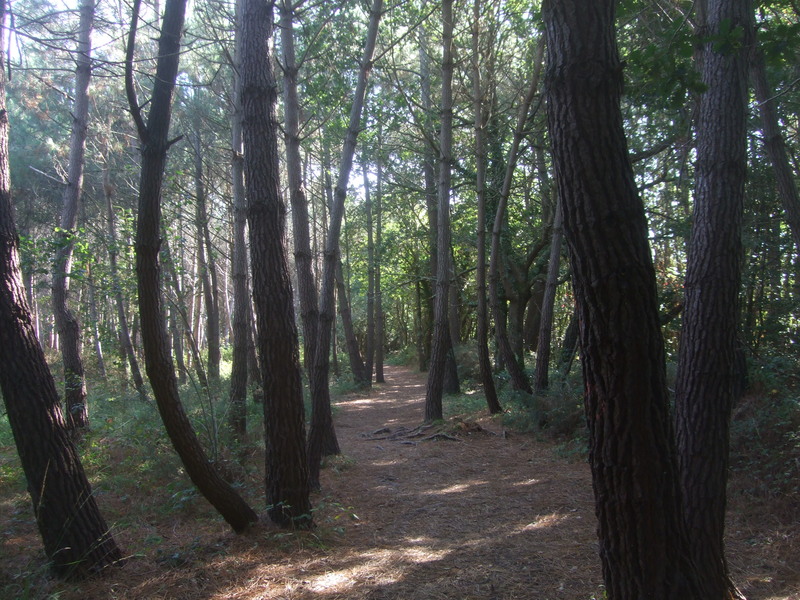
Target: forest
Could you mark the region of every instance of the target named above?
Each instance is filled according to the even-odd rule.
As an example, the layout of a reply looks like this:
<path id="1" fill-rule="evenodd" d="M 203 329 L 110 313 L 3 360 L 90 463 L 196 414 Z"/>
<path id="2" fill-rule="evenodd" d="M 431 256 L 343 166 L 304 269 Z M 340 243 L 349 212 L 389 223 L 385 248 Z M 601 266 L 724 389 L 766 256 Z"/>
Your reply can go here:
<path id="1" fill-rule="evenodd" d="M 797 600 L 800 587 L 800 4 L 787 0 L 0 0 L 0 517 L 0 598 L 475 599 Z"/>

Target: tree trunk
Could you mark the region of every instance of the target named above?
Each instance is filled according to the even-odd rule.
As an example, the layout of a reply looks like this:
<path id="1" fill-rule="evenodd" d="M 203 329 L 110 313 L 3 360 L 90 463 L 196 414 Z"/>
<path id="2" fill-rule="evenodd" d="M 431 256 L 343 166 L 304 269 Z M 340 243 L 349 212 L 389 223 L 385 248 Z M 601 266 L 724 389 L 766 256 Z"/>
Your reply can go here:
<path id="1" fill-rule="evenodd" d="M 242 531 L 257 520 L 257 515 L 230 485 L 224 481 L 207 457 L 194 432 L 180 400 L 162 305 L 159 254 L 161 243 L 161 188 L 169 143 L 168 138 L 172 99 L 177 73 L 186 4 L 185 0 L 167 0 L 159 40 L 158 57 L 147 125 L 142 118 L 134 89 L 132 66 L 136 31 L 141 0 L 135 0 L 126 56 L 126 89 L 130 108 L 140 136 L 142 157 L 136 241 L 136 266 L 141 323 L 147 373 L 167 432 L 189 476 L 200 492 L 220 513 L 236 532 Z"/>
<path id="2" fill-rule="evenodd" d="M 208 351 L 206 374 L 211 381 L 219 382 L 221 353 L 220 348 L 220 327 L 219 288 L 217 282 L 217 273 L 210 233 L 204 180 L 202 140 L 199 123 L 195 123 L 193 146 L 195 165 L 195 222 L 197 242 L 198 265 L 205 311 L 205 317 L 206 343 Z"/>
<path id="3" fill-rule="evenodd" d="M 280 177 L 278 147 L 278 125 L 276 115 L 277 89 L 272 67 L 273 4 L 256 0 L 242 0 L 241 59 L 241 91 L 246 190 L 249 203 L 248 212 L 253 283 L 258 332 L 257 342 L 263 375 L 267 497 L 268 511 L 272 520 L 284 527 L 310 527 L 312 523 L 308 464 L 306 454 L 303 395 L 298 336 L 295 322 L 291 280 L 286 252 L 285 206 L 280 194 Z"/>
<path id="4" fill-rule="evenodd" d="M 709 586 L 709 599 L 733 598 L 739 596 L 728 577 L 723 540 L 725 518 L 730 416 L 735 399 L 737 333 L 739 329 L 739 294 L 741 275 L 741 232 L 747 160 L 746 144 L 747 112 L 747 52 L 750 48 L 752 11 L 749 2 L 737 0 L 710 0 L 707 5 L 706 40 L 702 60 L 702 73 L 706 91 L 701 95 L 697 131 L 697 156 L 693 221 L 684 291 L 685 296 L 675 395 L 675 418 L 685 525 L 691 533 L 690 555 Z M 721 47 L 716 38 L 737 29 L 743 34 L 732 47 Z"/>
<path id="5" fill-rule="evenodd" d="M 91 261 L 87 266 L 87 286 L 89 314 L 91 321 L 91 327 L 93 340 L 97 362 L 98 373 L 103 381 L 107 381 L 107 373 L 100 334 L 96 292 L 96 285 L 92 274 Z"/>
<path id="6" fill-rule="evenodd" d="M 121 560 L 122 556 L 100 512 L 76 450 L 67 432 L 56 386 L 36 336 L 25 294 L 20 266 L 19 241 L 14 221 L 10 190 L 10 172 L 8 158 L 8 115 L 5 104 L 5 70 L 0 68 L 0 389 L 26 479 L 37 524 L 47 556 L 52 562 L 54 572 L 61 577 L 77 579 L 96 573 Z M 5 64 L 5 29 L 0 29 L 0 64 Z M 6 3 L 0 4 L 0 23 L 5 23 Z"/>
<path id="7" fill-rule="evenodd" d="M 338 309 L 341 320 L 351 371 L 354 383 L 360 387 L 370 388 L 371 378 L 367 373 L 366 368 L 361 355 L 353 324 L 348 292 L 345 285 L 341 258 L 337 256 L 336 275 L 336 281 Z"/>
<path id="8" fill-rule="evenodd" d="M 670 426 L 663 343 L 659 324 L 655 274 L 647 241 L 647 223 L 628 156 L 620 107 L 622 68 L 616 49 L 613 0 L 560 0 L 546 3 L 544 13 L 548 55 L 547 103 L 556 177 L 563 209 L 564 235 L 569 247 L 578 315 L 585 382 L 585 402 L 601 562 L 607 596 L 616 600 L 684 600 L 712 598 L 702 586 L 703 582 L 688 557 L 689 542 L 682 520 L 674 443 Z"/>
<path id="9" fill-rule="evenodd" d="M 375 247 L 373 233 L 373 208 L 366 159 L 363 165 L 363 179 L 365 198 L 365 205 L 367 236 L 367 272 L 368 281 L 367 304 L 367 326 L 365 350 L 364 376 L 371 384 L 375 355 Z"/>
<path id="10" fill-rule="evenodd" d="M 370 72 L 377 39 L 378 27 L 382 14 L 383 0 L 374 0 L 371 9 L 366 41 L 357 83 L 353 98 L 347 132 L 342 151 L 338 177 L 334 193 L 323 263 L 323 272 L 319 303 L 320 315 L 314 372 L 310 379 L 312 394 L 312 416 L 309 437 L 309 461 L 312 486 L 318 487 L 320 463 L 323 453 L 323 441 L 333 430 L 330 405 L 329 368 L 330 339 L 334 314 L 334 299 L 335 277 L 345 199 L 355 150 L 357 134 L 361 126 L 361 115 L 366 93 L 367 81 Z"/>
<path id="11" fill-rule="evenodd" d="M 451 186 L 453 101 L 452 97 L 453 59 L 453 33 L 454 21 L 452 0 L 443 0 L 442 7 L 443 40 L 442 73 L 441 122 L 440 131 L 438 208 L 436 292 L 435 297 L 433 337 L 430 366 L 427 383 L 424 419 L 428 422 L 443 418 L 442 399 L 447 354 L 453 351 L 448 319 L 448 310 L 451 250 L 450 245 L 450 192 Z"/>
<path id="12" fill-rule="evenodd" d="M 475 129 L 476 181 L 477 211 L 477 269 L 476 273 L 477 287 L 477 340 L 480 374 L 487 405 L 490 413 L 495 414 L 502 412 L 494 383 L 488 347 L 488 311 L 486 295 L 486 164 L 485 130 L 487 119 L 484 103 L 484 92 L 481 80 L 480 51 L 480 10 L 481 4 L 480 0 L 474 0 L 473 7 L 472 52 L 473 94 Z"/>
<path id="13" fill-rule="evenodd" d="M 563 230 L 563 215 L 561 202 L 557 200 L 554 220 L 548 272 L 544 297 L 542 303 L 538 339 L 536 363 L 535 384 L 534 388 L 537 393 L 541 393 L 549 387 L 549 366 L 551 350 L 552 331 L 555 299 L 558 281 Z"/>
<path id="14" fill-rule="evenodd" d="M 511 378 L 512 388 L 530 393 L 533 391 L 527 376 L 517 360 L 508 337 L 505 315 L 501 309 L 499 293 L 501 261 L 500 241 L 505 212 L 520 146 L 525 130 L 531 104 L 538 88 L 544 48 L 543 41 L 539 42 L 533 77 L 525 97 L 519 107 L 516 127 L 506 163 L 506 168 L 493 226 L 489 271 L 489 288 L 490 300 L 495 326 L 495 335 L 500 353 Z"/>
<path id="15" fill-rule="evenodd" d="M 752 53 L 751 71 L 756 99 L 760 110 L 764 136 L 764 149 L 772 164 L 779 194 L 785 214 L 784 219 L 789 226 L 795 246 L 795 251 L 800 253 L 800 200 L 794 174 L 787 155 L 786 146 L 780 127 L 777 115 L 776 101 L 768 84 L 763 54 L 759 49 Z"/>
<path id="16" fill-rule="evenodd" d="M 303 181 L 303 171 L 300 153 L 300 110 L 297 85 L 299 67 L 296 63 L 294 45 L 293 22 L 293 8 L 290 0 L 282 0 L 279 4 L 280 14 L 281 44 L 283 53 L 284 135 L 286 150 L 286 164 L 292 213 L 294 253 L 304 345 L 304 363 L 310 377 L 312 370 L 312 363 L 315 358 L 318 333 L 319 310 L 316 286 L 312 267 L 314 257 L 311 248 L 308 204 Z"/>
<path id="17" fill-rule="evenodd" d="M 378 156 L 376 180 L 375 215 L 376 226 L 375 241 L 375 325 L 376 329 L 375 336 L 375 383 L 385 383 L 384 370 L 385 324 L 385 316 L 383 310 L 381 282 L 382 240 L 382 209 L 383 171 L 381 147 L 383 140 L 383 132 L 379 119 L 378 132 Z"/>
<path id="18" fill-rule="evenodd" d="M 242 143 L 241 81 L 239 74 L 240 55 L 237 51 L 234 56 L 233 85 L 234 93 L 231 120 L 231 142 L 232 146 L 231 171 L 233 202 L 233 222 L 232 267 L 233 290 L 232 341 L 233 346 L 229 401 L 230 406 L 228 419 L 231 429 L 238 440 L 244 439 L 247 428 L 248 346 L 250 334 L 250 324 L 249 315 L 250 299 L 247 272 L 247 257 L 246 234 L 247 206 L 244 177 L 244 161 Z M 241 35 L 241 0 L 237 0 L 235 7 L 237 28 L 235 36 Z"/>
<path id="19" fill-rule="evenodd" d="M 72 114 L 73 121 L 69 152 L 67 181 L 63 194 L 63 206 L 58 233 L 57 249 L 54 258 L 52 291 L 53 311 L 60 339 L 60 346 L 64 368 L 65 401 L 67 425 L 71 430 L 89 427 L 88 410 L 86 404 L 86 386 L 83 362 L 81 356 L 80 327 L 76 317 L 69 309 L 68 298 L 75 240 L 78 209 L 83 186 L 85 146 L 88 127 L 89 99 L 88 89 L 91 77 L 91 39 L 95 8 L 95 0 L 81 0 L 75 75 L 75 96 Z"/>

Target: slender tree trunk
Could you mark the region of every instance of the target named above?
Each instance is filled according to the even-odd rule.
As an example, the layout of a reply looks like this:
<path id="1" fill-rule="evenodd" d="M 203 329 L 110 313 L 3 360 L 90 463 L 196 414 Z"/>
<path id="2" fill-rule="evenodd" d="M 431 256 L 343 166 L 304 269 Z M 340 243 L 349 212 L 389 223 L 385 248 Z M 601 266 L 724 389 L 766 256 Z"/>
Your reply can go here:
<path id="1" fill-rule="evenodd" d="M 230 485 L 223 480 L 201 446 L 180 401 L 162 304 L 159 253 L 161 242 L 161 190 L 168 148 L 171 144 L 168 138 L 172 99 L 177 73 L 186 4 L 185 0 L 167 0 L 159 40 L 156 72 L 147 123 L 142 118 L 133 83 L 132 61 L 141 0 L 135 0 L 126 56 L 126 90 L 131 111 L 140 137 L 142 158 L 136 242 L 136 265 L 139 300 L 146 368 L 165 428 L 189 476 L 200 492 L 220 513 L 236 532 L 241 531 L 257 519 L 257 515 Z"/>
<path id="2" fill-rule="evenodd" d="M 355 149 L 357 135 L 361 125 L 361 115 L 365 97 L 368 77 L 371 71 L 379 24 L 383 8 L 383 0 L 374 0 L 371 9 L 366 41 L 357 83 L 353 98 L 346 138 L 343 146 L 337 182 L 335 188 L 324 255 L 323 274 L 319 302 L 320 315 L 314 372 L 311 377 L 312 403 L 312 416 L 309 437 L 309 461 L 312 486 L 318 487 L 320 463 L 323 455 L 323 442 L 333 429 L 330 404 L 329 369 L 330 338 L 334 316 L 334 289 L 339 243 L 345 200 Z"/>
<path id="3" fill-rule="evenodd" d="M 244 162 L 242 143 L 241 81 L 239 74 L 240 55 L 237 51 L 234 58 L 233 81 L 234 93 L 231 120 L 231 142 L 232 146 L 231 171 L 233 202 L 233 233 L 232 256 L 233 302 L 232 329 L 233 344 L 232 368 L 230 380 L 229 411 L 229 424 L 237 439 L 242 440 L 247 429 L 248 345 L 251 330 L 249 318 L 250 299 L 247 272 L 246 226 L 247 214 L 247 200 L 245 195 Z M 241 35 L 241 0 L 236 1 L 236 36 Z"/>
<path id="4" fill-rule="evenodd" d="M 371 383 L 375 356 L 375 272 L 376 268 L 375 259 L 375 249 L 373 233 L 373 208 L 367 164 L 365 160 L 362 166 L 365 197 L 365 205 L 367 236 L 367 272 L 368 281 L 367 304 L 367 326 L 365 350 L 365 356 L 364 375 Z"/>
<path id="5" fill-rule="evenodd" d="M 81 356 L 80 325 L 68 305 L 68 297 L 75 241 L 78 210 L 83 184 L 85 146 L 88 127 L 89 98 L 88 89 L 91 77 L 91 40 L 96 0 L 81 0 L 75 78 L 75 97 L 72 115 L 73 120 L 68 163 L 67 183 L 63 193 L 63 205 L 58 236 L 58 245 L 54 260 L 52 293 L 54 315 L 60 339 L 60 345 L 64 368 L 65 401 L 67 424 L 70 429 L 81 429 L 89 426 L 88 410 L 86 404 L 86 386 L 83 362 Z"/>
<path id="6" fill-rule="evenodd" d="M 371 383 L 371 377 L 368 376 L 365 365 L 360 352 L 358 341 L 355 334 L 347 288 L 345 284 L 341 258 L 337 256 L 336 275 L 336 293 L 338 304 L 338 309 L 341 320 L 353 380 L 355 384 L 368 388 Z"/>
<path id="7" fill-rule="evenodd" d="M 690 555 L 710 588 L 709 599 L 735 598 L 739 595 L 728 576 L 723 541 L 726 505 L 730 416 L 735 399 L 737 333 L 739 329 L 739 296 L 741 276 L 741 234 L 744 192 L 747 169 L 746 135 L 747 127 L 747 56 L 752 38 L 751 24 L 752 10 L 747 0 L 710 0 L 707 4 L 707 36 L 702 59 L 703 82 L 708 87 L 701 96 L 697 132 L 697 157 L 693 222 L 684 290 L 685 297 L 675 395 L 675 417 L 685 524 L 691 535 Z M 734 27 L 743 32 L 737 44 L 730 48 L 721 47 L 710 36 L 730 35 Z"/>
<path id="8" fill-rule="evenodd" d="M 383 172 L 381 148 L 383 139 L 382 129 L 379 123 L 378 140 L 379 144 L 376 181 L 375 214 L 376 227 L 375 240 L 375 319 L 376 323 L 375 342 L 375 383 L 385 383 L 384 370 L 385 324 L 385 317 L 383 309 L 381 282 L 382 240 L 382 196 Z"/>
<path id="9" fill-rule="evenodd" d="M 555 213 L 547 279 L 541 311 L 536 360 L 535 391 L 540 393 L 549 387 L 549 364 L 550 360 L 555 298 L 557 290 L 563 232 L 563 215 L 561 202 L 557 200 Z"/>
<path id="10" fill-rule="evenodd" d="M 297 85 L 299 67 L 296 63 L 294 45 L 293 22 L 293 10 L 291 0 L 281 0 L 279 4 L 280 14 L 281 45 L 283 53 L 284 135 L 286 150 L 286 166 L 292 211 L 294 253 L 304 346 L 304 361 L 309 377 L 312 372 L 312 362 L 316 356 L 316 346 L 318 334 L 319 310 L 316 285 L 312 268 L 314 256 L 311 249 L 311 243 L 308 204 L 303 179 L 303 171 L 300 150 L 300 110 Z"/>
<path id="11" fill-rule="evenodd" d="M 488 347 L 488 311 L 486 295 L 486 158 L 485 136 L 487 119 L 484 104 L 484 92 L 481 80 L 480 49 L 480 40 L 481 4 L 480 0 L 475 0 L 473 4 L 472 56 L 474 115 L 475 121 L 476 189 L 478 211 L 477 236 L 477 339 L 480 374 L 485 396 L 490 414 L 496 414 L 502 412 L 494 383 Z"/>
<path id="12" fill-rule="evenodd" d="M 544 49 L 544 43 L 542 39 L 538 44 L 533 77 L 525 97 L 519 107 L 516 127 L 506 163 L 506 171 L 493 225 L 489 272 L 489 286 L 490 300 L 495 326 L 495 335 L 500 353 L 511 378 L 513 389 L 533 393 L 527 376 L 517 360 L 508 337 L 505 314 L 501 311 L 499 292 L 501 261 L 501 235 L 505 212 L 520 146 L 528 119 L 531 104 L 538 88 Z"/>
<path id="13" fill-rule="evenodd" d="M 92 273 L 91 262 L 87 266 L 87 286 L 88 296 L 89 314 L 91 321 L 91 328 L 99 376 L 105 381 L 107 377 L 105 362 L 100 334 L 99 323 L 100 324 L 97 303 L 95 282 Z"/>
<path id="14" fill-rule="evenodd" d="M 312 525 L 308 463 L 306 453 L 303 395 L 298 335 L 295 323 L 293 299 L 286 248 L 285 207 L 281 194 L 278 148 L 278 126 L 276 114 L 277 89 L 272 66 L 273 4 L 259 0 L 242 0 L 241 59 L 241 91 L 246 190 L 249 203 L 248 212 L 254 297 L 258 329 L 257 341 L 263 376 L 267 498 L 269 517 L 281 526 L 306 528 Z"/>
<path id="15" fill-rule="evenodd" d="M 76 450 L 68 434 L 55 383 L 36 335 L 26 298 L 20 266 L 19 241 L 14 221 L 10 190 L 10 172 L 8 158 L 8 116 L 5 103 L 5 70 L 0 68 L 0 389 L 27 483 L 36 520 L 46 554 L 57 576 L 78 579 L 96 573 L 121 560 L 122 556 L 100 512 Z M 5 65 L 5 28 L 0 30 L 0 65 Z M 0 5 L 0 23 L 5 23 L 6 3 Z"/>
<path id="16" fill-rule="evenodd" d="M 647 239 L 647 223 L 628 156 L 620 106 L 622 67 L 617 53 L 614 28 L 614 0 L 552 0 L 545 4 L 544 17 L 548 51 L 547 102 L 556 176 L 563 211 L 564 235 L 569 247 L 578 315 L 585 382 L 585 401 L 601 563 L 607 596 L 616 600 L 684 600 L 713 598 L 703 586 L 704 581 L 689 559 L 689 541 L 682 519 L 675 450 L 669 417 L 663 342 L 659 325 L 655 275 Z"/>
<path id="17" fill-rule="evenodd" d="M 452 351 L 448 317 L 448 308 L 450 276 L 450 199 L 452 156 L 452 129 L 453 109 L 452 88 L 453 66 L 453 33 L 454 21 L 452 0 L 443 0 L 442 7 L 443 41 L 441 114 L 439 160 L 439 176 L 437 250 L 436 292 L 435 299 L 433 337 L 430 366 L 427 383 L 424 417 L 426 422 L 443 418 L 442 399 L 446 356 Z"/>
<path id="18" fill-rule="evenodd" d="M 777 187 L 785 215 L 784 220 L 789 226 L 795 246 L 796 252 L 800 252 L 800 199 L 793 169 L 790 164 L 777 115 L 776 99 L 772 95 L 767 79 L 763 54 L 759 49 L 752 53 L 751 71 L 756 99 L 759 107 L 764 135 L 764 149 L 771 162 L 775 175 Z"/>
<path id="19" fill-rule="evenodd" d="M 207 366 L 206 372 L 210 380 L 218 382 L 220 374 L 220 362 L 221 358 L 220 341 L 220 325 L 219 292 L 216 267 L 210 233 L 204 180 L 202 139 L 198 122 L 195 126 L 193 145 L 195 165 L 195 200 L 196 204 L 195 221 L 197 241 L 198 263 L 205 313 L 206 344 L 208 349 Z"/>

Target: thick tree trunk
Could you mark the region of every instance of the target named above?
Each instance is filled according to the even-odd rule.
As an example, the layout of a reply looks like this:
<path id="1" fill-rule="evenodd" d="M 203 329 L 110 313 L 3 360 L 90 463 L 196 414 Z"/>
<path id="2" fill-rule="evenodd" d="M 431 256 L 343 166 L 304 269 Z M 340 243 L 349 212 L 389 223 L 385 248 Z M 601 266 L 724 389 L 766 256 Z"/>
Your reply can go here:
<path id="1" fill-rule="evenodd" d="M 67 432 L 54 380 L 36 336 L 25 294 L 20 266 L 19 245 L 11 203 L 8 152 L 8 115 L 5 105 L 5 71 L 0 68 L 0 390 L 25 475 L 38 528 L 43 541 L 45 552 L 58 576 L 76 579 L 98 572 L 120 560 L 122 556 L 100 512 L 81 464 L 78 453 Z M 0 64 L 5 64 L 5 30 L 0 28 Z M 0 23 L 5 23 L 6 3 L 0 4 Z"/>
<path id="2" fill-rule="evenodd" d="M 556 211 L 554 220 L 548 272 L 544 296 L 542 303 L 537 349 L 535 381 L 534 389 L 538 394 L 549 388 L 549 364 L 550 360 L 555 298 L 557 290 L 563 232 L 563 215 L 561 202 L 557 200 Z"/>
<path id="3" fill-rule="evenodd" d="M 701 96 L 697 132 L 697 157 L 693 221 L 684 291 L 685 296 L 675 395 L 675 417 L 685 525 L 691 533 L 690 555 L 709 586 L 709 599 L 736 598 L 738 594 L 728 577 L 723 540 L 725 518 L 730 416 L 735 399 L 737 333 L 739 329 L 739 297 L 741 274 L 741 234 L 744 192 L 747 169 L 746 137 L 747 125 L 747 56 L 752 38 L 750 3 L 742 0 L 708 0 L 706 40 L 702 60 L 703 81 L 707 89 Z M 736 28 L 743 33 L 735 46 L 722 49 L 712 36 L 722 36 Z"/>
<path id="4" fill-rule="evenodd" d="M 147 123 L 142 119 L 133 84 L 132 63 L 140 0 L 135 0 L 126 58 L 126 87 L 130 108 L 140 136 L 142 157 L 136 242 L 136 266 L 141 323 L 147 373 L 167 432 L 189 476 L 200 492 L 220 513 L 236 532 L 241 531 L 257 519 L 257 515 L 230 485 L 224 481 L 207 457 L 194 432 L 180 400 L 162 304 L 159 253 L 161 242 L 161 188 L 169 143 L 168 136 L 171 113 L 171 104 L 177 73 L 186 4 L 185 0 L 167 0 L 159 41 L 157 66 Z"/>
<path id="5" fill-rule="evenodd" d="M 312 485 L 318 488 L 320 463 L 323 453 L 323 443 L 333 430 L 330 402 L 329 378 L 329 363 L 330 341 L 335 308 L 334 301 L 335 276 L 345 199 L 355 150 L 357 135 L 361 125 L 361 115 L 366 93 L 367 81 L 371 69 L 383 7 L 383 0 L 374 0 L 371 9 L 366 41 L 350 114 L 348 128 L 342 151 L 337 182 L 335 187 L 323 263 L 323 272 L 319 304 L 320 316 L 316 356 L 310 381 L 312 393 L 312 416 L 309 437 L 309 461 Z"/>
<path id="6" fill-rule="evenodd" d="M 495 414 L 502 412 L 494 382 L 488 346 L 488 317 L 486 275 L 486 164 L 487 160 L 485 140 L 487 118 L 484 106 L 484 92 L 481 80 L 480 45 L 481 0 L 475 0 L 473 4 L 472 57 L 476 169 L 477 222 L 477 340 L 480 374 L 487 405 L 490 413 Z"/>
<path id="7" fill-rule="evenodd" d="M 585 383 L 585 401 L 601 561 L 607 596 L 616 600 L 698 600 L 711 598 L 689 558 L 689 541 L 682 520 L 675 449 L 670 426 L 663 343 L 659 324 L 655 274 L 647 241 L 647 223 L 628 157 L 620 107 L 622 68 L 616 49 L 613 0 L 559 0 L 546 3 L 544 12 L 548 54 L 548 113 L 556 176 L 563 208 L 565 238 L 569 247 L 578 314 Z"/>
<path id="8" fill-rule="evenodd" d="M 244 167 L 242 140 L 241 83 L 239 73 L 240 56 L 237 51 L 234 56 L 233 85 L 234 93 L 231 120 L 231 141 L 232 147 L 231 170 L 233 205 L 232 277 L 233 283 L 232 350 L 232 367 L 230 379 L 229 410 L 228 422 L 237 439 L 242 440 L 247 431 L 247 423 L 248 351 L 250 332 L 250 299 L 248 281 L 246 236 L 247 202 L 245 194 Z M 236 13 L 236 36 L 241 35 L 241 0 L 237 0 L 235 7 Z"/>
<path id="9" fill-rule="evenodd" d="M 78 210 L 83 184 L 85 146 L 88 127 L 89 97 L 88 90 L 91 77 L 91 36 L 94 20 L 95 0 L 81 0 L 75 78 L 75 96 L 72 114 L 73 120 L 69 152 L 67 180 L 63 195 L 63 206 L 58 234 L 58 242 L 54 260 L 52 292 L 53 311 L 60 340 L 60 346 L 64 368 L 65 401 L 67 424 L 70 429 L 81 429 L 89 426 L 88 410 L 86 404 L 86 386 L 83 362 L 81 356 L 80 325 L 68 305 L 68 297 L 76 230 Z"/>
<path id="10" fill-rule="evenodd" d="M 452 131 L 453 109 L 452 87 L 453 69 L 453 33 L 454 21 L 452 0 L 443 0 L 442 7 L 443 41 L 441 114 L 439 158 L 439 170 L 437 250 L 436 290 L 435 299 L 433 337 L 430 366 L 427 380 L 424 418 L 426 422 L 443 419 L 442 399 L 445 370 L 445 363 L 448 353 L 452 353 L 451 340 L 448 318 L 449 314 L 448 310 L 451 250 L 450 245 L 450 199 L 452 156 Z"/>
<path id="11" fill-rule="evenodd" d="M 272 67 L 273 5 L 259 0 L 242 0 L 241 61 L 242 106 L 246 188 L 249 205 L 248 209 L 253 287 L 258 330 L 257 342 L 263 375 L 267 498 L 271 520 L 285 527 L 310 527 L 312 523 L 308 464 L 306 455 L 303 395 L 298 336 L 295 322 L 291 280 L 286 252 L 285 207 L 281 194 L 278 148 L 278 125 L 276 115 L 277 89 Z"/>

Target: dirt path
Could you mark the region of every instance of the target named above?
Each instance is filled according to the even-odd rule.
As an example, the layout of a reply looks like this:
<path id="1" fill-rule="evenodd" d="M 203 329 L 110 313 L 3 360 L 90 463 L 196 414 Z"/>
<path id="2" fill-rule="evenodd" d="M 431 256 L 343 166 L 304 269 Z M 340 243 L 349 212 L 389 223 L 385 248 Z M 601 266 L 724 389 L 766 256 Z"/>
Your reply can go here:
<path id="1" fill-rule="evenodd" d="M 437 430 L 428 428 L 415 437 L 400 434 L 417 429 L 422 419 L 426 377 L 401 367 L 386 367 L 386 384 L 375 386 L 369 395 L 348 396 L 338 402 L 334 417 L 343 454 L 324 469 L 321 494 L 315 497 L 317 530 L 310 534 L 289 534 L 271 527 L 266 519 L 246 535 L 235 536 L 215 517 L 203 521 L 186 514 L 182 521 L 120 529 L 117 536 L 124 547 L 140 550 L 123 569 L 113 570 L 105 578 L 77 586 L 55 585 L 62 600 L 117 599 L 214 600 L 433 600 L 588 599 L 603 597 L 596 543 L 590 475 L 584 460 L 568 461 L 555 455 L 553 446 L 526 434 L 505 434 L 499 421 L 486 417 L 473 424 L 449 418 L 443 430 L 446 436 L 431 437 Z M 800 600 L 796 556 L 785 527 L 751 526 L 757 508 L 737 507 L 730 523 L 729 557 L 735 578 L 751 600 Z M 164 538 L 158 550 L 147 549 L 147 534 Z"/>

